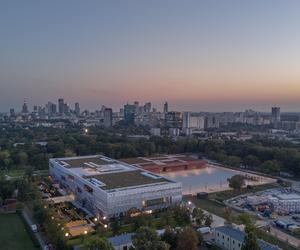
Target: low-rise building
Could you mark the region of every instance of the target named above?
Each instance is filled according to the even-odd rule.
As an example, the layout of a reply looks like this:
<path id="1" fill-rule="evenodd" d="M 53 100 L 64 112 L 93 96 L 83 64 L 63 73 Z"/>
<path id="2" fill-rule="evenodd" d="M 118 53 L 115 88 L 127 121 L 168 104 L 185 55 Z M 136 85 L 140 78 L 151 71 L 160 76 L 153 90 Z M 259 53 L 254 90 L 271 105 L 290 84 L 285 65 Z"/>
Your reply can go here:
<path id="1" fill-rule="evenodd" d="M 230 250 L 240 250 L 243 244 L 245 238 L 245 234 L 244 232 L 229 226 L 222 226 L 217 228 L 216 228 L 214 233 L 215 239 L 216 244 L 223 249 Z M 282 249 L 278 247 L 270 244 L 262 240 L 258 240 L 259 245 L 261 249 L 262 250 L 279 250 Z"/>
<path id="2" fill-rule="evenodd" d="M 140 169 L 130 164 L 99 155 L 92 156 L 49 159 L 49 171 L 55 182 L 59 183 L 62 188 L 68 193 L 74 195 L 76 201 L 83 207 L 87 209 L 97 217 L 116 217 L 125 214 L 129 209 L 133 208 L 143 211 L 150 211 L 167 207 L 180 202 L 182 198 L 182 184 L 150 172 L 146 170 Z"/>

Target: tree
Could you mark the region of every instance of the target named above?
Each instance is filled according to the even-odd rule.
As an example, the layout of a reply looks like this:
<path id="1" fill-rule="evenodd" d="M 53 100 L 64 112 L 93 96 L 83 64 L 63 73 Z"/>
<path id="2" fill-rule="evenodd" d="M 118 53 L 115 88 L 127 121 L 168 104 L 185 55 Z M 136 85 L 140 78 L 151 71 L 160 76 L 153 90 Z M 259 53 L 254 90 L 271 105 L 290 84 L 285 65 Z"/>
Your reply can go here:
<path id="1" fill-rule="evenodd" d="M 242 246 L 241 250 L 261 250 L 260 246 L 259 246 L 257 238 L 255 233 L 251 231 L 247 233 L 243 243 Z"/>
<path id="2" fill-rule="evenodd" d="M 200 208 L 194 208 L 192 214 L 195 219 L 197 224 L 200 226 L 204 225 L 203 224 L 204 219 L 205 221 L 205 215 L 204 211 Z"/>
<path id="3" fill-rule="evenodd" d="M 136 250 L 168 250 L 169 248 L 169 244 L 168 246 L 165 242 L 161 241 L 158 235 L 154 229 L 147 227 L 140 227 L 136 232 L 136 233 L 133 237 L 133 245 L 135 249 Z"/>
<path id="4" fill-rule="evenodd" d="M 170 227 L 168 226 L 165 230 L 165 231 L 161 238 L 162 238 L 162 240 L 166 242 L 166 243 L 170 245 L 170 249 L 173 250 L 175 250 L 177 246 L 177 236 L 178 236 L 176 231 L 175 231 Z"/>
<path id="5" fill-rule="evenodd" d="M 213 222 L 213 218 L 211 214 L 209 214 L 205 216 L 205 219 L 204 224 L 206 227 L 210 227 Z"/>
<path id="6" fill-rule="evenodd" d="M 183 206 L 176 206 L 172 209 L 174 217 L 174 218 L 178 225 L 180 226 L 184 226 L 190 224 L 190 214 L 189 209 Z"/>
<path id="7" fill-rule="evenodd" d="M 114 250 L 113 246 L 112 245 L 106 238 L 100 237 L 96 235 L 95 236 L 91 236 L 86 238 L 84 241 L 84 250 Z"/>
<path id="8" fill-rule="evenodd" d="M 232 211 L 230 207 L 225 207 L 223 210 L 223 216 L 225 220 L 226 223 L 231 223 L 231 219 Z"/>
<path id="9" fill-rule="evenodd" d="M 8 167 L 11 161 L 10 156 L 10 152 L 7 150 L 3 151 L 0 151 L 0 167 L 3 166 L 6 168 Z"/>
<path id="10" fill-rule="evenodd" d="M 255 226 L 252 221 L 250 216 L 248 214 L 244 213 L 240 215 L 239 214 L 239 219 L 245 226 L 245 230 L 246 236 L 243 243 L 241 250 L 260 250 L 260 246 L 259 246 L 256 234 L 256 230 Z"/>
<path id="11" fill-rule="evenodd" d="M 197 233 L 192 229 L 189 227 L 188 227 L 183 230 L 183 231 L 179 233 L 177 243 L 177 250 L 197 250 L 198 248 L 198 244 L 199 242 Z"/>
<path id="12" fill-rule="evenodd" d="M 26 165 L 28 161 L 28 156 L 26 152 L 25 152 L 22 151 L 18 153 L 17 158 L 17 163 L 20 165 Z"/>
<path id="13" fill-rule="evenodd" d="M 270 161 L 266 161 L 259 166 L 261 167 L 259 167 L 262 172 L 264 172 L 272 174 L 278 174 L 280 171 L 280 165 L 278 161 L 274 160 Z"/>
<path id="14" fill-rule="evenodd" d="M 247 155 L 243 160 L 243 164 L 248 168 L 256 168 L 260 163 L 259 159 L 254 155 Z"/>
<path id="15" fill-rule="evenodd" d="M 240 167 L 241 162 L 241 158 L 236 156 L 228 156 L 225 163 L 230 166 L 235 167 Z"/>
<path id="16" fill-rule="evenodd" d="M 240 175 L 235 175 L 230 178 L 228 178 L 229 187 L 233 188 L 235 190 L 240 190 L 245 184 L 245 180 L 244 176 Z"/>

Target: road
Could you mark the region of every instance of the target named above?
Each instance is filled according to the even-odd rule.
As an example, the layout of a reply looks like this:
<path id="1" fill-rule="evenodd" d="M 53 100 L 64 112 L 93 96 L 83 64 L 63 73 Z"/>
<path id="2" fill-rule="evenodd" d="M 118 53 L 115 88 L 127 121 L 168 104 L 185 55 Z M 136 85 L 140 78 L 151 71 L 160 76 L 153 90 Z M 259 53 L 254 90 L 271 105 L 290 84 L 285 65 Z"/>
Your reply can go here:
<path id="1" fill-rule="evenodd" d="M 42 250 L 43 249 L 44 249 L 47 244 L 46 245 L 46 241 L 40 232 L 37 232 L 33 234 L 39 243 Z M 36 224 L 33 220 L 29 214 L 26 210 L 27 209 L 23 209 L 22 211 L 22 215 L 26 221 L 30 228 L 31 228 L 31 225 Z"/>
<path id="2" fill-rule="evenodd" d="M 271 226 L 270 229 L 270 233 L 276 237 L 277 238 L 292 245 L 297 248 L 298 247 L 300 246 L 300 240 L 276 228 Z"/>

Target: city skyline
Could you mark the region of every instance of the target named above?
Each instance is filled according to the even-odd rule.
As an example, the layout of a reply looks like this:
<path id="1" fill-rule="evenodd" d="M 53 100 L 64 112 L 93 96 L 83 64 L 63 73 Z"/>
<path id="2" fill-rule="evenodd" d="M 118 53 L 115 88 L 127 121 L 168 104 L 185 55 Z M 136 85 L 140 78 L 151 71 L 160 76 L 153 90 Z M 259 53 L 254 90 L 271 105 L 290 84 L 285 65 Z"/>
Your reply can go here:
<path id="1" fill-rule="evenodd" d="M 6 1 L 0 5 L 0 29 L 3 35 L 0 44 L 1 51 L 0 64 L 0 84 L 1 90 L 0 111 L 4 112 L 12 107 L 16 109 L 21 106 L 24 98 L 30 103 L 44 104 L 44 100 L 52 100 L 54 96 L 63 96 L 71 103 L 79 102 L 83 108 L 96 109 L 103 104 L 115 109 L 127 102 L 138 100 L 142 102 L 150 101 L 156 106 L 161 107 L 166 99 L 175 111 L 240 111 L 251 108 L 260 111 L 269 111 L 271 106 L 279 106 L 286 111 L 300 111 L 300 77 L 298 69 L 300 54 L 299 48 L 300 36 L 297 32 L 300 15 L 300 3 L 295 1 L 253 1 L 249 2 L 231 1 L 222 2 L 208 1 L 189 1 L 189 5 L 179 1 L 153 1 L 149 2 L 131 1 L 125 2 L 101 1 L 91 1 L 89 6 L 82 1 L 74 1 L 71 6 L 67 1 L 52 1 L 45 4 L 34 0 L 23 2 Z"/>
<path id="2" fill-rule="evenodd" d="M 150 104 L 155 111 L 165 113 L 165 105 L 167 105 L 167 109 L 168 111 L 189 112 L 196 112 L 194 113 L 200 112 L 217 113 L 230 112 L 228 113 L 235 112 L 244 112 L 248 110 L 251 111 L 266 113 L 270 113 L 270 110 L 277 107 L 282 108 L 277 105 L 268 105 L 268 110 L 266 107 L 262 110 L 255 110 L 250 107 L 246 107 L 242 110 L 223 110 L 225 111 L 219 110 L 212 111 L 201 109 L 191 110 L 187 110 L 175 109 L 172 103 L 170 103 L 166 100 L 166 101 L 162 103 L 158 103 L 157 105 L 150 100 L 143 102 L 137 99 L 129 101 L 124 103 L 119 106 L 111 106 L 105 103 L 101 103 L 97 106 L 92 108 L 88 108 L 83 106 L 79 102 L 75 100 L 70 102 L 70 100 L 66 100 L 63 96 L 54 101 L 52 97 L 52 99 L 47 101 L 44 103 L 31 103 L 26 99 L 19 105 L 13 104 L 8 110 L 0 111 L 0 113 L 7 113 L 11 110 L 18 113 L 20 112 L 24 114 L 24 109 L 28 109 L 25 113 L 29 113 L 33 111 L 38 108 L 48 108 L 47 105 L 55 105 L 56 114 L 63 113 L 62 109 L 64 109 L 62 106 L 66 105 L 67 108 L 73 111 L 77 114 L 80 112 L 87 111 L 91 112 L 98 111 L 104 108 L 112 109 L 114 112 L 118 112 L 121 110 L 123 110 L 126 105 L 134 106 L 136 104 L 144 106 Z M 300 113 L 295 111 L 285 110 L 283 108 L 283 112 L 290 113 Z M 171 104 L 171 108 L 168 108 L 170 105 Z M 62 104 L 59 102 L 62 101 Z"/>

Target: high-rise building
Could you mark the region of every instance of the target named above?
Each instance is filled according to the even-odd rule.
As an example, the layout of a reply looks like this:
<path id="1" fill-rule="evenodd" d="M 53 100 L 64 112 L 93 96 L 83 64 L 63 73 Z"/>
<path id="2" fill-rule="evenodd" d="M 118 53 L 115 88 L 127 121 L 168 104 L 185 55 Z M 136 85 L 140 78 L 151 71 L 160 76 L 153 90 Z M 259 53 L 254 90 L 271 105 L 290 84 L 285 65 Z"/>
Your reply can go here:
<path id="1" fill-rule="evenodd" d="M 75 111 L 74 109 L 76 116 L 80 116 L 80 106 L 78 102 L 76 102 L 75 105 Z"/>
<path id="2" fill-rule="evenodd" d="M 144 109 L 145 114 L 146 113 L 150 113 L 151 111 L 151 105 L 152 107 L 151 102 L 147 102 L 146 104 L 145 102 Z"/>
<path id="3" fill-rule="evenodd" d="M 173 111 L 169 112 L 168 112 L 165 117 L 166 126 L 169 128 L 181 128 L 182 126 L 182 117 L 181 112 Z"/>
<path id="4" fill-rule="evenodd" d="M 182 124 L 183 129 L 188 128 L 190 128 L 190 112 L 183 112 L 183 126 Z"/>
<path id="5" fill-rule="evenodd" d="M 280 122 L 280 107 L 272 107 L 271 112 L 271 117 L 272 123 L 275 123 Z"/>
<path id="6" fill-rule="evenodd" d="M 126 124 L 131 125 L 129 124 L 134 124 L 135 113 L 136 107 L 135 105 L 127 104 L 125 105 L 124 106 L 124 120 Z"/>
<path id="7" fill-rule="evenodd" d="M 110 108 L 106 108 L 104 111 L 104 126 L 107 127 L 111 127 L 112 125 L 112 109 Z"/>
<path id="8" fill-rule="evenodd" d="M 66 103 L 64 103 L 63 112 L 65 114 L 69 114 L 70 112 L 70 108 L 68 104 Z"/>
<path id="9" fill-rule="evenodd" d="M 11 108 L 10 111 L 10 117 L 15 117 L 15 112 L 14 108 Z"/>
<path id="10" fill-rule="evenodd" d="M 219 116 L 214 114 L 210 114 L 205 117 L 205 121 L 204 123 L 205 129 L 214 128 L 219 128 L 220 124 Z"/>
<path id="11" fill-rule="evenodd" d="M 164 112 L 165 114 L 168 113 L 168 102 L 165 102 L 164 105 Z"/>
<path id="12" fill-rule="evenodd" d="M 65 107 L 64 103 L 64 99 L 63 98 L 59 98 L 61 99 L 58 99 L 58 108 L 59 114 L 64 114 L 64 107 L 65 109 L 64 105 Z"/>
<path id="13" fill-rule="evenodd" d="M 28 113 L 28 107 L 25 99 L 22 107 L 22 113 Z"/>

